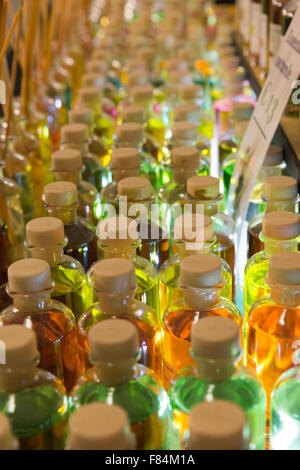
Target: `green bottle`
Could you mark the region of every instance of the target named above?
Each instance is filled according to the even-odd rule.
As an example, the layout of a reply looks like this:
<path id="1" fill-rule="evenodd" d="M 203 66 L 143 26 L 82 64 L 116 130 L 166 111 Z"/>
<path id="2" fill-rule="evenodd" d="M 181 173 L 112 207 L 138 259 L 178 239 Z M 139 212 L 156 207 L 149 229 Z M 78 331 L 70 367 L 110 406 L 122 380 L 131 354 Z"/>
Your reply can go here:
<path id="1" fill-rule="evenodd" d="M 169 391 L 169 395 L 173 411 L 173 425 L 182 438 L 188 427 L 189 414 L 192 408 L 199 403 L 221 399 L 233 402 L 240 406 L 244 411 L 248 419 L 251 433 L 250 449 L 263 449 L 265 440 L 265 425 L 266 397 L 263 387 L 252 372 L 242 367 L 239 363 L 241 353 L 239 328 L 237 324 L 230 319 L 221 317 L 205 317 L 193 324 L 191 335 L 191 355 L 195 362 L 195 366 L 184 369 L 179 373 L 173 385 Z"/>
<path id="2" fill-rule="evenodd" d="M 65 389 L 62 383 L 53 375 L 37 368 L 39 357 L 34 331 L 19 325 L 13 325 L 0 328 L 0 343 L 3 347 L 1 351 L 5 360 L 0 363 L 0 411 L 7 416 L 11 424 L 13 435 L 19 439 L 20 450 L 60 450 L 64 449 L 67 432 L 68 402 Z"/>
<path id="3" fill-rule="evenodd" d="M 140 354 L 139 350 L 137 330 L 133 324 L 126 320 L 114 319 L 101 322 L 94 326 L 89 333 L 90 360 L 94 367 L 86 372 L 78 381 L 71 393 L 71 402 L 73 411 L 88 403 L 95 402 L 101 402 L 118 405 L 124 408 L 129 417 L 131 428 L 137 439 L 137 450 L 151 450 L 168 449 L 170 406 L 167 394 L 159 382 L 155 374 L 149 369 L 137 363 Z"/>

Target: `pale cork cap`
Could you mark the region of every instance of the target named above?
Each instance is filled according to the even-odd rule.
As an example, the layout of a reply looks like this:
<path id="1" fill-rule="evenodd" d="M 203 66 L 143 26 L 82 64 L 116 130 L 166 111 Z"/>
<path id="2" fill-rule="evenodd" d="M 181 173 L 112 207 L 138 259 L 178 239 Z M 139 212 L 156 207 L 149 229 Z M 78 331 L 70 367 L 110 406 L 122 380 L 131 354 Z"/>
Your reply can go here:
<path id="1" fill-rule="evenodd" d="M 270 280 L 276 283 L 287 285 L 300 285 L 300 253 L 282 252 L 283 253 L 278 253 L 272 256 L 269 263 L 269 267 L 268 276 Z"/>
<path id="2" fill-rule="evenodd" d="M 242 140 L 249 124 L 250 120 L 241 120 L 243 121 L 239 121 L 235 122 L 234 127 L 234 133 L 237 139 Z"/>
<path id="3" fill-rule="evenodd" d="M 130 177 L 122 179 L 118 183 L 118 192 L 119 196 L 127 196 L 129 202 L 135 202 L 144 201 L 150 198 L 153 193 L 153 189 L 150 182 L 147 178 L 141 177 Z"/>
<path id="4" fill-rule="evenodd" d="M 84 87 L 89 86 L 97 87 L 99 88 L 103 88 L 105 84 L 105 76 L 97 73 L 86 73 L 88 74 L 84 74 L 82 78 L 82 82 Z"/>
<path id="5" fill-rule="evenodd" d="M 85 106 L 80 106 L 73 109 L 69 112 L 69 122 L 72 124 L 76 123 L 88 125 L 88 127 L 92 123 L 94 118 L 94 114 L 93 109 Z"/>
<path id="6" fill-rule="evenodd" d="M 186 242 L 206 242 L 211 240 L 214 234 L 213 224 L 212 219 L 208 216 L 201 214 L 183 214 L 176 218 L 174 225 L 174 240 L 178 241 L 180 240 Z"/>
<path id="7" fill-rule="evenodd" d="M 81 151 L 74 149 L 63 149 L 56 152 L 52 154 L 52 166 L 54 171 L 63 172 L 80 172 L 82 169 L 82 160 Z"/>
<path id="8" fill-rule="evenodd" d="M 169 73 L 169 80 L 172 84 L 177 86 L 184 85 L 188 85 L 192 83 L 192 77 L 190 73 L 186 70 L 177 70 Z"/>
<path id="9" fill-rule="evenodd" d="M 132 450 L 134 439 L 131 432 L 127 414 L 124 409 L 116 405 L 109 405 L 105 403 L 89 403 L 76 410 L 70 417 L 69 426 L 69 444 L 68 446 L 70 450 Z"/>
<path id="10" fill-rule="evenodd" d="M 195 255 L 191 255 L 183 259 L 180 268 L 180 281 L 183 286 L 188 286 L 194 288 L 207 288 L 216 286 L 222 282 L 222 263 L 220 257 L 213 255 L 197 254 Z"/>
<path id="11" fill-rule="evenodd" d="M 76 123 L 71 123 L 73 124 L 68 124 L 62 127 L 62 141 L 74 144 L 83 144 L 88 138 L 88 134 L 89 130 L 87 125 L 86 124 Z"/>
<path id="12" fill-rule="evenodd" d="M 39 259 L 24 259 L 15 262 L 9 266 L 7 274 L 8 274 L 8 282 L 10 290 L 16 293 L 23 294 L 39 292 L 49 288 L 52 282 L 50 268 L 48 263 Z"/>
<path id="13" fill-rule="evenodd" d="M 203 97 L 203 90 L 201 86 L 199 85 L 194 84 L 190 85 L 184 85 L 180 87 L 179 92 L 182 99 L 198 99 Z"/>
<path id="14" fill-rule="evenodd" d="M 234 403 L 223 400 L 215 400 L 211 402 L 203 402 L 197 405 L 191 410 L 189 420 L 189 432 L 190 430 L 189 447 L 192 450 L 239 450 L 243 448 L 244 444 L 244 431 L 246 424 L 246 418 L 242 409 Z"/>
<path id="15" fill-rule="evenodd" d="M 187 192 L 188 196 L 194 199 L 203 200 L 213 200 L 218 198 L 220 194 L 219 179 L 209 176 L 194 176 L 189 178 L 187 182 Z"/>
<path id="16" fill-rule="evenodd" d="M 97 60 L 93 59 L 94 60 L 89 61 L 86 66 L 86 71 L 89 73 L 106 73 L 108 68 L 108 65 L 106 61 L 101 60 Z"/>
<path id="17" fill-rule="evenodd" d="M 276 240 L 288 240 L 296 238 L 300 235 L 300 218 L 298 214 L 292 212 L 284 211 L 278 212 L 270 212 L 266 214 L 263 218 L 262 225 L 262 229 L 263 235 L 269 238 Z"/>
<path id="18" fill-rule="evenodd" d="M 197 137 L 197 126 L 195 123 L 184 121 L 178 121 L 173 124 L 171 128 L 172 136 L 174 140 L 196 139 Z"/>
<path id="19" fill-rule="evenodd" d="M 131 147 L 122 147 L 114 150 L 111 154 L 111 165 L 113 169 L 125 170 L 138 168 L 141 163 L 141 156 L 137 148 Z"/>
<path id="20" fill-rule="evenodd" d="M 100 322 L 92 327 L 88 334 L 88 340 L 90 348 L 90 355 L 94 363 L 95 362 L 100 361 L 103 363 L 107 362 L 112 364 L 127 361 L 136 357 L 139 350 L 138 335 L 138 330 L 131 322 L 119 319 L 108 319 Z"/>
<path id="21" fill-rule="evenodd" d="M 200 151 L 195 147 L 183 146 L 174 148 L 171 152 L 171 163 L 173 167 L 178 168 L 187 169 L 191 169 L 199 167 L 200 157 Z"/>
<path id="22" fill-rule="evenodd" d="M 97 236 L 100 242 L 108 246 L 126 246 L 130 245 L 134 243 L 138 240 L 138 225 L 133 219 L 123 216 L 119 217 L 115 217 L 98 222 L 96 233 L 97 231 Z"/>
<path id="23" fill-rule="evenodd" d="M 141 124 L 132 122 L 127 122 L 129 123 L 125 123 L 118 127 L 117 131 L 117 135 L 119 142 L 131 142 L 136 144 L 140 142 L 143 138 L 143 127 Z"/>
<path id="24" fill-rule="evenodd" d="M 12 433 L 10 422 L 6 415 L 2 413 L 0 413 L 0 449 L 1 451 L 6 450 L 12 450 L 15 446 L 15 439 Z"/>
<path id="25" fill-rule="evenodd" d="M 191 336 L 191 341 L 193 353 L 200 358 L 213 359 L 225 359 L 234 358 L 240 354 L 240 331 L 238 325 L 233 320 L 226 318 L 215 316 L 217 317 L 210 317 L 202 318 L 192 325 Z"/>
<path id="26" fill-rule="evenodd" d="M 145 85 L 137 85 L 131 88 L 130 93 L 134 100 L 138 102 L 141 101 L 148 101 L 152 99 L 153 97 L 153 92 L 154 90 L 152 86 L 144 84 Z"/>
<path id="27" fill-rule="evenodd" d="M 248 102 L 233 102 L 232 104 L 231 115 L 234 120 L 238 120 L 240 121 L 245 120 L 249 120 L 255 108 L 254 105 Z"/>
<path id="28" fill-rule="evenodd" d="M 136 287 L 136 278 L 134 265 L 128 260 L 120 258 L 114 258 L 98 261 L 93 267 L 93 271 L 96 290 L 103 291 L 106 293 L 117 294 L 126 292 Z"/>
<path id="29" fill-rule="evenodd" d="M 166 62 L 166 68 L 168 71 L 183 70 L 187 70 L 188 68 L 187 62 L 179 59 L 173 58 L 175 59 L 171 59 Z"/>
<path id="30" fill-rule="evenodd" d="M 63 222 L 59 219 L 52 217 L 42 217 L 34 219 L 27 223 L 26 228 L 26 234 L 27 244 L 30 246 L 44 248 L 49 248 L 54 247 L 59 244 L 63 243 L 65 238 L 64 230 L 64 226 Z"/>
<path id="31" fill-rule="evenodd" d="M 275 201 L 286 201 L 293 200 L 297 197 L 298 193 L 297 181 L 295 178 L 287 176 L 270 176 L 265 180 L 264 185 L 264 198 L 268 200 Z"/>
<path id="32" fill-rule="evenodd" d="M 192 122 L 196 120 L 200 121 L 201 107 L 195 104 L 191 103 L 185 103 L 175 107 L 174 112 L 174 117 L 176 121 L 192 121 Z"/>
<path id="33" fill-rule="evenodd" d="M 84 103 L 88 103 L 99 102 L 101 99 L 101 91 L 98 87 L 92 86 L 84 86 L 86 87 L 82 87 L 79 91 L 79 99 Z"/>
<path id="34" fill-rule="evenodd" d="M 142 106 L 133 104 L 134 105 L 129 105 L 125 106 L 122 110 L 122 119 L 124 123 L 129 122 L 139 123 L 142 124 L 146 122 L 146 114 L 144 109 Z"/>
<path id="35" fill-rule="evenodd" d="M 78 202 L 78 192 L 77 188 L 75 184 L 71 182 L 60 181 L 61 182 L 50 183 L 44 187 L 43 200 L 47 206 L 52 206 L 65 207 L 70 206 Z"/>
<path id="36" fill-rule="evenodd" d="M 283 160 L 283 149 L 281 146 L 271 145 L 268 150 L 265 158 L 263 164 L 263 166 L 269 167 L 276 166 L 281 164 Z"/>
<path id="37" fill-rule="evenodd" d="M 0 342 L 4 345 L 5 359 L 5 364 L 2 365 L 11 369 L 16 369 L 33 363 L 37 359 L 38 355 L 36 336 L 33 330 L 21 325 L 8 325 L 0 328 Z M 0 366 L 0 372 L 1 370 L 1 364 Z"/>
<path id="38" fill-rule="evenodd" d="M 144 70 L 136 70 L 129 72 L 127 75 L 127 79 L 129 87 L 142 86 L 146 86 L 146 85 L 148 82 L 148 73 Z"/>

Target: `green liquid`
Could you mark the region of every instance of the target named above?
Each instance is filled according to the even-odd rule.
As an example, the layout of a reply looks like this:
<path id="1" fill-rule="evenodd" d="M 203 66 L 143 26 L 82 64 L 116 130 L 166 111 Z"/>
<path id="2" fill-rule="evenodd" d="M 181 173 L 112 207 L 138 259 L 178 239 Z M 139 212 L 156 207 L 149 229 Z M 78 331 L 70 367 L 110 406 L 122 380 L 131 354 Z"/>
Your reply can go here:
<path id="1" fill-rule="evenodd" d="M 224 166 L 223 171 L 224 192 L 224 197 L 223 201 L 225 205 L 226 204 L 228 200 L 229 191 L 230 187 L 231 178 L 234 172 L 235 164 L 235 162 L 230 162 L 228 165 Z"/>

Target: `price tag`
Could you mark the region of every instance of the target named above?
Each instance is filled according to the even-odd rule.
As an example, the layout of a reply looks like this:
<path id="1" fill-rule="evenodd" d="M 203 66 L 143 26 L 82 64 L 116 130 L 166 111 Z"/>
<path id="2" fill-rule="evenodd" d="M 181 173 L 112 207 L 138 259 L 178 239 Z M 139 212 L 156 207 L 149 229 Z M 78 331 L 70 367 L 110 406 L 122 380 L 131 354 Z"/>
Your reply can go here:
<path id="1" fill-rule="evenodd" d="M 294 18 L 289 27 L 276 57 L 264 86 L 260 94 L 258 102 L 240 146 L 240 157 L 237 162 L 233 176 L 232 175 L 228 203 L 228 211 L 236 220 L 238 231 L 238 237 L 241 233 L 242 227 L 246 217 L 250 198 L 260 170 L 269 147 L 276 130 L 285 107 L 293 90 L 294 83 L 298 78 L 300 74 L 300 8 L 298 8 Z"/>

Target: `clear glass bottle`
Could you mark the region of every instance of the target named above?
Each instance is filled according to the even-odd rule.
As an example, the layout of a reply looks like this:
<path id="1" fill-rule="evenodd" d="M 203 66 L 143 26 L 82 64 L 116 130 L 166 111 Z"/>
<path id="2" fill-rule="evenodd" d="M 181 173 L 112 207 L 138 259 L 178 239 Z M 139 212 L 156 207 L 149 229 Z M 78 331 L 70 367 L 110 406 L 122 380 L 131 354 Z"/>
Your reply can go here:
<path id="1" fill-rule="evenodd" d="M 288 0 L 272 0 L 270 7 L 270 13 L 269 36 L 269 69 L 273 64 L 276 56 L 279 50 L 281 42 L 282 20 L 281 16 L 283 7 L 288 3 Z"/>
<path id="2" fill-rule="evenodd" d="M 165 388 L 168 389 L 181 369 L 194 364 L 194 362 L 190 355 L 190 335 L 192 324 L 200 318 L 210 316 L 220 316 L 234 320 L 242 332 L 242 317 L 236 306 L 230 301 L 220 297 L 220 291 L 224 287 L 225 281 L 222 275 L 222 263 L 220 258 L 214 255 L 200 254 L 188 256 L 182 260 L 180 267 L 180 277 L 178 281 L 178 286 L 182 291 L 181 299 L 170 305 L 164 314 L 163 319 L 162 347 L 163 361 L 163 376 Z"/>
<path id="3" fill-rule="evenodd" d="M 83 266 L 86 272 L 97 259 L 97 239 L 94 227 L 88 220 L 77 216 L 78 193 L 76 185 L 70 182 L 61 181 L 46 185 L 44 189 L 43 201 L 49 216 L 59 218 L 64 224 L 64 228 L 68 243 L 64 250 L 66 254 L 71 256 L 80 262 Z"/>
<path id="4" fill-rule="evenodd" d="M 93 368 L 88 370 L 78 381 L 71 394 L 72 409 L 77 409 L 83 405 L 93 402 L 102 402 L 122 406 L 128 414 L 132 432 L 136 435 L 138 450 L 156 450 L 169 448 L 169 432 L 170 406 L 167 394 L 161 385 L 155 373 L 137 362 L 140 355 L 138 336 L 137 330 L 131 322 L 125 320 L 116 319 L 100 322 L 91 329 L 88 336 L 90 351 L 90 358 Z"/>
<path id="5" fill-rule="evenodd" d="M 18 441 L 13 435 L 10 422 L 6 415 L 2 413 L 0 413 L 0 450 L 3 451 L 19 450 L 19 445 Z"/>
<path id="6" fill-rule="evenodd" d="M 291 212 L 282 211 L 280 212 L 270 212 L 265 215 L 262 222 L 262 230 L 260 238 L 264 245 L 264 251 L 257 253 L 249 259 L 245 267 L 244 280 L 244 317 L 246 320 L 250 308 L 260 299 L 266 296 L 269 292 L 269 288 L 265 280 L 268 269 L 270 258 L 276 253 L 298 252 L 298 248 L 300 232 L 300 219 L 299 215 Z"/>
<path id="7" fill-rule="evenodd" d="M 262 11 L 262 7 L 261 0 L 251 0 L 251 10 L 250 41 L 250 51 L 252 60 L 254 65 L 259 64 L 260 49 L 261 45 L 260 44 L 260 33 L 261 23 L 260 25 Z"/>
<path id="8" fill-rule="evenodd" d="M 264 244 L 259 237 L 262 230 L 262 223 L 264 215 L 269 212 L 282 211 L 299 212 L 299 199 L 297 183 L 297 179 L 287 176 L 270 176 L 264 181 L 263 195 L 259 205 L 259 214 L 254 217 L 249 223 L 248 228 L 248 258 L 251 258 L 255 254 L 264 250 Z"/>
<path id="9" fill-rule="evenodd" d="M 69 422 L 69 434 L 67 446 L 68 450 L 76 451 L 101 450 L 105 451 L 110 450 L 134 450 L 136 446 L 136 439 L 130 428 L 128 416 L 124 409 L 117 405 L 113 405 L 104 403 L 89 403 L 76 410 L 71 416 Z M 99 425 L 99 423 L 105 423 L 105 427 Z"/>
<path id="10" fill-rule="evenodd" d="M 269 67 L 269 27 L 271 0 L 261 0 L 262 10 L 261 18 L 260 23 L 260 47 L 259 64 L 262 76 L 264 78 L 266 77 Z"/>
<path id="11" fill-rule="evenodd" d="M 120 258 L 113 258 L 100 261 L 93 266 L 94 288 L 94 292 L 98 302 L 95 304 L 80 317 L 78 324 L 78 336 L 80 355 L 86 369 L 90 366 L 88 355 L 89 348 L 88 343 L 88 333 L 93 325 L 102 321 L 112 318 L 121 318 L 126 319 L 134 323 L 139 332 L 139 339 L 142 352 L 141 363 L 155 371 L 161 376 L 161 341 L 160 325 L 158 314 L 147 305 L 135 299 L 135 295 L 137 290 L 137 285 L 134 265 L 129 260 Z"/>
<path id="12" fill-rule="evenodd" d="M 75 259 L 63 253 L 64 248 L 67 244 L 67 239 L 65 238 L 63 222 L 59 219 L 47 217 L 34 219 L 27 224 L 26 229 L 26 246 L 29 252 L 30 257 L 44 260 L 48 263 L 51 269 L 51 276 L 55 284 L 50 297 L 61 302 L 69 307 L 73 313 L 77 321 L 81 314 L 89 308 L 93 302 L 93 292 L 91 286 L 88 284 L 83 266 Z"/>
<path id="13" fill-rule="evenodd" d="M 218 317 L 205 317 L 193 324 L 191 332 L 191 356 L 194 361 L 195 365 L 184 369 L 179 373 L 173 385 L 168 392 L 173 412 L 173 425 L 182 438 L 188 429 L 188 423 L 191 411 L 198 403 L 214 401 L 220 399 L 232 401 L 241 407 L 244 411 L 248 420 L 251 436 L 250 449 L 257 450 L 263 450 L 265 446 L 265 426 L 266 398 L 264 390 L 259 381 L 253 373 L 240 365 L 241 345 L 240 330 L 235 322 L 226 318 Z"/>
<path id="14" fill-rule="evenodd" d="M 219 157 L 222 168 L 222 172 L 224 188 L 224 197 L 227 199 L 228 192 L 230 184 L 230 180 L 234 169 L 234 167 L 226 167 L 231 164 L 235 164 L 235 159 L 233 154 L 239 151 L 239 146 L 247 128 L 250 120 L 243 120 L 241 121 L 235 121 L 233 128 L 221 135 L 219 142 Z"/>
<path id="15" fill-rule="evenodd" d="M 202 86 L 195 84 L 190 85 L 184 85 L 179 88 L 180 101 L 184 104 L 189 105 L 195 105 L 201 108 L 200 113 L 199 120 L 198 117 L 195 123 L 198 125 L 198 130 L 200 134 L 205 136 L 209 140 L 213 138 L 214 121 L 210 113 L 206 109 L 205 96 L 204 91 Z M 182 120 L 189 120 L 187 119 L 179 119 Z"/>
<path id="16" fill-rule="evenodd" d="M 0 257 L 1 261 L 0 266 L 0 311 L 1 311 L 10 304 L 10 300 L 6 292 L 7 274 L 7 270 L 10 263 L 9 250 L 9 243 L 8 236 L 7 227 L 3 219 L 0 217 Z"/>
<path id="17" fill-rule="evenodd" d="M 81 153 L 77 150 L 73 149 L 66 149 L 55 152 L 52 156 L 52 170 L 55 175 L 56 181 L 67 181 L 75 183 L 77 186 L 79 202 L 78 207 L 78 212 L 79 216 L 86 218 L 95 226 L 96 226 L 101 214 L 101 209 L 100 196 L 95 186 L 88 182 L 82 180 L 82 171 L 84 170 Z"/>
<path id="18" fill-rule="evenodd" d="M 20 325 L 12 325 L 0 328 L 0 335 L 1 343 L 5 345 L 6 363 L 0 365 L 0 411 L 6 415 L 10 422 L 13 434 L 19 441 L 19 450 L 63 450 L 67 436 L 68 400 L 64 386 L 56 377 L 48 372 L 37 368 L 39 357 L 36 338 L 33 331 Z"/>

